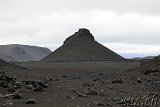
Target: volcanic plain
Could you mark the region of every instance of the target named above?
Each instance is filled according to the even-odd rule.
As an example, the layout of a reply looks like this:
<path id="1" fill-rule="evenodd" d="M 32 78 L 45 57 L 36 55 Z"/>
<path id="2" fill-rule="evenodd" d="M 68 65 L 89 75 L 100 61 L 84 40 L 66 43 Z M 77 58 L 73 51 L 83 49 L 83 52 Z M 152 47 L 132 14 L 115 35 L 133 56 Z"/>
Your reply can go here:
<path id="1" fill-rule="evenodd" d="M 95 41 L 94 37 L 92 35 L 89 30 L 85 29 L 80 29 L 80 30 L 65 40 L 64 44 L 59 48 L 46 57 L 40 61 L 32 62 L 12 62 L 8 63 L 0 60 L 0 106 L 5 107 L 11 106 L 12 107 L 96 107 L 100 106 L 105 107 L 159 107 L 160 97 L 159 98 L 160 90 L 159 59 L 147 61 L 125 59 L 119 55 Z"/>

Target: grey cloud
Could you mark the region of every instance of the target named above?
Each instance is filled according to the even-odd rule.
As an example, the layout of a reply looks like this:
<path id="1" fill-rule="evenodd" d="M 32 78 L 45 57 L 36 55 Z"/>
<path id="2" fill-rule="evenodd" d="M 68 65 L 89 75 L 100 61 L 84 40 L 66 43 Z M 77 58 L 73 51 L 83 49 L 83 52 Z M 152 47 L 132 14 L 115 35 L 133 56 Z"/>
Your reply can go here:
<path id="1" fill-rule="evenodd" d="M 75 32 L 80 28 L 84 27 L 90 29 L 93 34 L 98 42 L 105 43 L 111 42 L 114 43 L 122 43 L 148 45 L 160 45 L 160 10 L 160 0 L 0 0 L 0 35 L 0 43 L 3 44 L 15 43 L 28 44 L 38 44 L 42 46 L 48 46 L 54 48 L 59 45 L 56 44 L 62 44 L 64 40 Z"/>
<path id="2" fill-rule="evenodd" d="M 0 9 L 2 10 L 6 10 L 7 12 L 11 12 L 15 11 L 18 13 L 20 12 L 21 14 L 28 13 L 32 14 L 33 13 L 37 13 L 50 12 L 54 10 L 60 10 L 67 9 L 71 10 L 75 9 L 79 10 L 98 9 L 105 9 L 117 12 L 123 12 L 121 13 L 128 12 L 140 13 L 151 14 L 160 14 L 160 9 L 159 4 L 160 6 L 160 1 L 158 0 L 1 0 L 0 3 Z M 22 13 L 23 12 L 25 13 Z"/>

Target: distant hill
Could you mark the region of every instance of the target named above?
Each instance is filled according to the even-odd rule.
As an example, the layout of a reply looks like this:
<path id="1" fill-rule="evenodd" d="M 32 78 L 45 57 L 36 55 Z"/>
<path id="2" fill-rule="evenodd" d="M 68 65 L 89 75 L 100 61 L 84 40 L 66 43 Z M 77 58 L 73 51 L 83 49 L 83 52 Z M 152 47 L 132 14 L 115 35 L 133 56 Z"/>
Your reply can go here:
<path id="1" fill-rule="evenodd" d="M 156 57 L 157 56 L 147 56 L 142 59 L 152 59 Z"/>
<path id="2" fill-rule="evenodd" d="M 40 60 L 51 53 L 51 49 L 50 51 L 48 48 L 33 46 L 24 45 L 16 44 L 12 44 L 10 45 L 0 45 L 0 59 L 4 60 L 5 61 L 17 61 L 21 62 L 28 61 L 38 61 Z"/>
<path id="3" fill-rule="evenodd" d="M 82 28 L 84 29 L 79 29 L 79 31 L 74 34 L 66 39 L 64 42 L 64 44 L 49 55 L 42 60 L 43 61 L 55 61 L 64 60 L 68 61 L 77 60 L 110 60 L 120 60 L 125 59 L 119 55 L 106 47 L 102 45 L 96 41 L 95 42 L 94 36 L 90 33 L 91 32 L 87 29 Z"/>
<path id="4" fill-rule="evenodd" d="M 147 56 L 145 57 L 137 57 L 131 59 L 133 60 L 147 60 L 155 58 L 157 56 Z"/>

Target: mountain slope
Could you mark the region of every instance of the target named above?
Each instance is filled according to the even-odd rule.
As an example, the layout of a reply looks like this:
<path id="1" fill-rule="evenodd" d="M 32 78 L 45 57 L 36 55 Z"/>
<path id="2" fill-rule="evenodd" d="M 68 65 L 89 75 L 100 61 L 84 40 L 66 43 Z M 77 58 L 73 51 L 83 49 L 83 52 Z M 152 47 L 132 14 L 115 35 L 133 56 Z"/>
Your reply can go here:
<path id="1" fill-rule="evenodd" d="M 94 37 L 90 32 L 89 30 L 85 29 L 78 29 L 80 30 L 73 35 L 69 37 L 65 40 L 63 45 L 53 52 L 48 56 L 43 59 L 42 61 L 47 61 L 64 60 L 117 60 L 124 59 L 124 58 L 107 48 L 100 44 L 96 41 L 95 41 Z"/>
<path id="2" fill-rule="evenodd" d="M 158 56 L 146 62 L 141 64 L 138 68 L 142 73 L 147 74 L 160 74 L 160 56 Z"/>
<path id="3" fill-rule="evenodd" d="M 5 61 L 21 61 L 19 62 L 28 61 L 38 61 L 45 57 L 46 56 L 52 52 L 50 50 L 46 48 L 33 46 L 23 45 L 16 44 L 12 44 L 10 45 L 0 45 L 0 59 L 4 60 Z"/>

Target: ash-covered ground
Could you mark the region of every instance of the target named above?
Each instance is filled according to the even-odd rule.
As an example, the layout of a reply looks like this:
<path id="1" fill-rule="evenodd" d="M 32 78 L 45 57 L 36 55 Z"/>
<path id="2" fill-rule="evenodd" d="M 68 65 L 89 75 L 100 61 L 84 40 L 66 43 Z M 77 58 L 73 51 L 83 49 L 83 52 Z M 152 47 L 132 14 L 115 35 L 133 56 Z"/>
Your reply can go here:
<path id="1" fill-rule="evenodd" d="M 146 75 L 136 69 L 140 65 L 140 61 L 69 61 L 61 61 L 59 62 L 35 62 L 17 63 L 17 65 L 28 68 L 19 70 L 15 69 L 3 71 L 1 71 L 0 76 L 0 106 L 7 107 L 5 106 L 18 107 L 79 107 L 95 107 L 99 106 L 110 107 L 146 107 L 159 107 L 159 103 L 160 97 L 159 98 L 160 90 L 160 75 Z"/>

